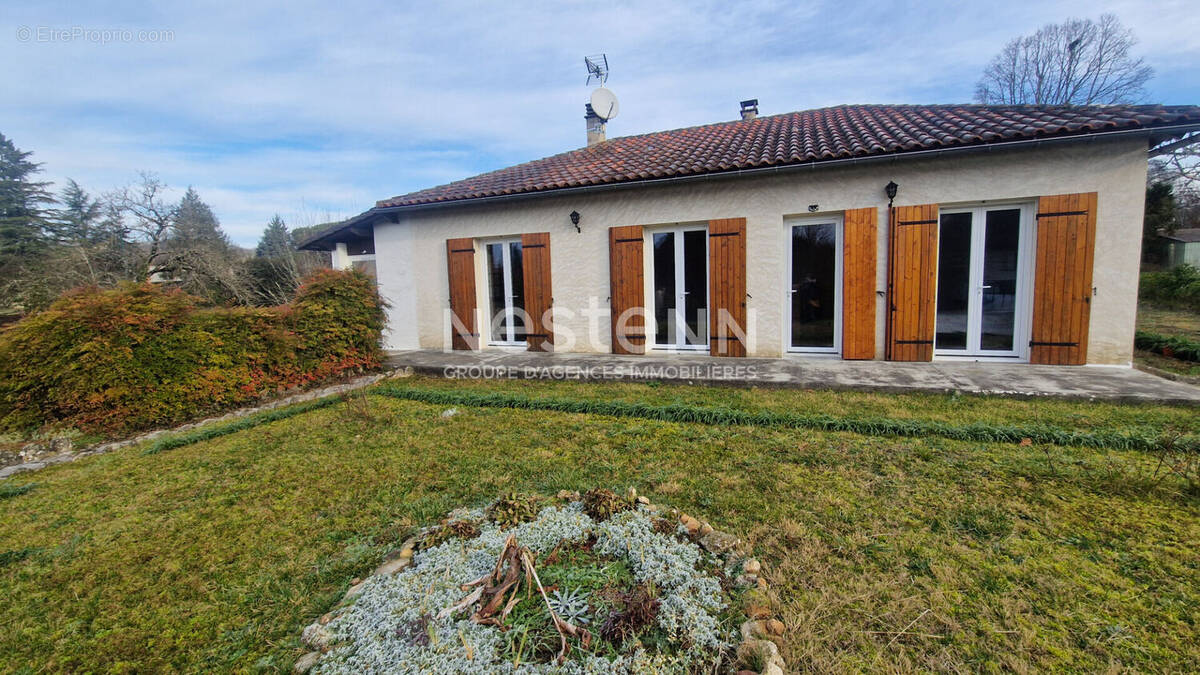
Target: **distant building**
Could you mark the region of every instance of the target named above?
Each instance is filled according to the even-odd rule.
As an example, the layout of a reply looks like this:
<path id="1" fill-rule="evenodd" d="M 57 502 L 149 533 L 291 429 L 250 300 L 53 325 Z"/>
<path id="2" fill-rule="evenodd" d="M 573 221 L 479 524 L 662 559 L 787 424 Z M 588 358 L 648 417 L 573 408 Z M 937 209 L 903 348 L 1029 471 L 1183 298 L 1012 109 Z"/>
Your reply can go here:
<path id="1" fill-rule="evenodd" d="M 1167 267 L 1175 267 L 1184 264 L 1200 267 L 1200 228 L 1177 229 L 1172 235 L 1159 234 L 1160 238 L 1165 240 L 1165 263 Z"/>

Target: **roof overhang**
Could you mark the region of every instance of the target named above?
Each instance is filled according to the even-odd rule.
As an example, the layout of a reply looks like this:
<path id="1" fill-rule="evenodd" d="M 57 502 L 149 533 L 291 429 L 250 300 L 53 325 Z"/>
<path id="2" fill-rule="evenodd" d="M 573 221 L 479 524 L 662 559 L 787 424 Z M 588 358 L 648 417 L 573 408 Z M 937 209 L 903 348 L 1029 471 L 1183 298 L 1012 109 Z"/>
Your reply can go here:
<path id="1" fill-rule="evenodd" d="M 330 250 L 337 240 L 370 230 L 377 223 L 398 222 L 401 215 L 429 211 L 591 193 L 682 183 L 690 183 L 806 171 L 831 167 L 872 164 L 885 164 L 938 156 L 964 156 L 1002 151 L 1012 149 L 1087 143 L 1120 138 L 1145 138 L 1149 148 L 1180 138 L 1194 132 L 1200 132 L 1200 122 L 1184 124 L 994 142 L 990 143 L 823 160 L 659 178 L 654 178 L 473 198 L 372 208 L 300 244 L 301 250 Z"/>

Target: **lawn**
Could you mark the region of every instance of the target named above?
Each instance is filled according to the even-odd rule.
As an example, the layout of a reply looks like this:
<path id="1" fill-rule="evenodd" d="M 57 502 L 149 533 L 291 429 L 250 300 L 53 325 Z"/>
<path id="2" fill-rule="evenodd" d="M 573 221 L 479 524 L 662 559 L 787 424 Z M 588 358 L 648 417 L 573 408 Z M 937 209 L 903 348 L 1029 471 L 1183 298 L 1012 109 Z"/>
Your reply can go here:
<path id="1" fill-rule="evenodd" d="M 741 536 L 767 567 L 773 609 L 787 626 L 780 648 L 793 670 L 1191 670 L 1200 659 L 1200 497 L 1173 477 L 1155 477 L 1155 457 L 1145 452 L 831 433 L 761 426 L 722 426 L 464 405 L 444 419 L 445 407 L 372 395 L 149 456 L 138 446 L 0 482 L 0 671 L 284 671 L 302 653 L 297 634 L 413 529 L 455 506 L 484 503 L 503 491 L 636 487 L 656 502 L 675 505 Z M 1094 432 L 1200 431 L 1195 408 L 941 396 L 906 396 L 650 385 L 504 382 L 465 383 L 412 378 L 403 385 L 434 390 L 496 391 L 534 397 L 689 404 L 752 411 L 823 413 L 853 417 L 1048 425 Z"/>

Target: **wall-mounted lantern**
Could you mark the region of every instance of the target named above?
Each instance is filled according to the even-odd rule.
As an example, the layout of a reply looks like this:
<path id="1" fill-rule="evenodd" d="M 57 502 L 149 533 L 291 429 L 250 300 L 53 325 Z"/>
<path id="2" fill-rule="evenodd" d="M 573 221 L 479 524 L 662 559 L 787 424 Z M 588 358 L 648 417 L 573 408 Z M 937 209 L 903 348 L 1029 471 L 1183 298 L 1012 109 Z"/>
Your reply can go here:
<path id="1" fill-rule="evenodd" d="M 894 181 L 890 181 L 885 187 L 885 193 L 889 200 L 889 208 L 891 208 L 893 201 L 897 194 L 898 186 Z"/>
<path id="2" fill-rule="evenodd" d="M 581 233 L 581 229 L 579 225 L 581 219 L 581 215 L 576 211 L 573 210 L 569 216 L 571 222 L 575 227 L 578 233 Z"/>

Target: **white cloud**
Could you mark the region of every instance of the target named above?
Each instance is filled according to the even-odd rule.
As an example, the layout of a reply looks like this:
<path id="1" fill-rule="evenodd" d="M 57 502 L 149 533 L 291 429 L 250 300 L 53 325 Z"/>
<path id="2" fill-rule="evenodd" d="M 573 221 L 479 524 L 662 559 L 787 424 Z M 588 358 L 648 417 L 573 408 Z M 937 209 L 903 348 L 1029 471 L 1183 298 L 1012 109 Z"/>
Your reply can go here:
<path id="1" fill-rule="evenodd" d="M 1010 38 L 1069 16 L 1092 16 L 1111 8 L 1140 35 L 1142 52 L 1160 71 L 1153 97 L 1177 103 L 1200 100 L 1200 77 L 1194 75 L 1200 44 L 1189 2 L 1161 2 L 1150 11 L 1135 0 L 984 3 L 938 2 L 907 7 L 894 3 L 665 1 L 657 2 L 426 3 L 298 2 L 272 7 L 254 4 L 135 4 L 118 9 L 74 3 L 32 3 L 8 9 L 0 38 L 6 95 L 0 103 L 0 129 L 45 164 L 50 179 L 73 177 L 95 192 L 111 188 L 145 168 L 176 186 L 195 185 L 239 243 L 250 244 L 273 212 L 356 214 L 379 199 L 582 145 L 582 105 L 587 96 L 582 56 L 607 51 L 614 70 L 609 85 L 622 98 L 622 116 L 610 124 L 609 135 L 624 135 L 735 118 L 738 100 L 757 96 L 765 114 L 845 102 L 923 102 L 968 100 L 982 65 Z M 156 43 L 21 42 L 15 38 L 18 26 L 74 26 L 174 30 L 173 41 Z"/>

